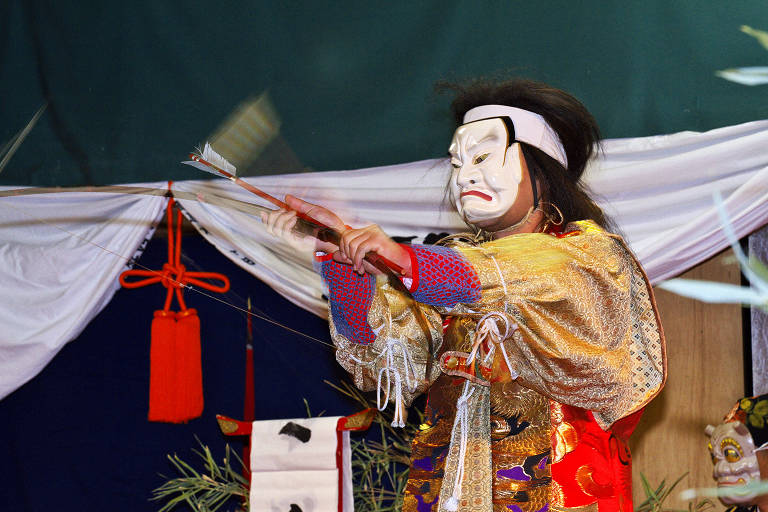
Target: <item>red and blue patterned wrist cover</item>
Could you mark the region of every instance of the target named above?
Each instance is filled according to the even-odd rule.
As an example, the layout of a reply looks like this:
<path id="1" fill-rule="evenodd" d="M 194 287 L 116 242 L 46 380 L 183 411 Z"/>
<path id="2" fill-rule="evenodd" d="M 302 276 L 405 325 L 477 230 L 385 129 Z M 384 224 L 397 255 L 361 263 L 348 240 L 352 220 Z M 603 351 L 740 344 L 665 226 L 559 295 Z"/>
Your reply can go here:
<path id="1" fill-rule="evenodd" d="M 411 287 L 411 293 L 416 301 L 435 306 L 452 307 L 459 303 L 475 303 L 481 298 L 481 287 L 479 279 L 474 269 L 464 257 L 457 251 L 448 247 L 428 245 L 403 246 L 411 253 L 413 283 Z"/>
<path id="2" fill-rule="evenodd" d="M 478 276 L 467 260 L 458 252 L 450 248 L 440 246 L 402 245 L 411 255 L 413 282 L 410 288 L 415 301 L 434 306 L 452 307 L 458 303 L 475 303 L 481 298 L 481 288 Z M 328 287 L 331 315 L 338 332 L 352 342 L 366 345 L 374 342 L 375 336 L 367 321 L 367 317 L 373 297 L 375 285 L 375 277 L 368 275 L 360 275 L 352 270 L 351 266 L 338 263 L 327 256 L 317 261 L 321 265 L 320 272 Z"/>
<path id="3" fill-rule="evenodd" d="M 365 345 L 372 343 L 376 338 L 367 321 L 367 315 L 373 298 L 375 283 L 375 278 L 367 274 L 361 276 L 352 270 L 351 266 L 338 263 L 329 258 L 320 261 L 321 267 L 321 274 L 328 287 L 331 315 L 337 331 L 352 342 Z"/>

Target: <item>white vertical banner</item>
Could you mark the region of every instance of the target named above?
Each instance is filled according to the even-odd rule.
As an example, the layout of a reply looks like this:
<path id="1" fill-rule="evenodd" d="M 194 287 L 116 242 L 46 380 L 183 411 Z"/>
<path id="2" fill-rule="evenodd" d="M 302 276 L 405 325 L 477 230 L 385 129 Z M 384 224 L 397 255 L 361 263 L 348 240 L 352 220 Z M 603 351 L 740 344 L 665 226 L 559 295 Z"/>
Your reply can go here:
<path id="1" fill-rule="evenodd" d="M 250 512 L 354 512 L 349 431 L 342 430 L 343 417 L 319 417 L 321 418 L 253 421 L 251 436 L 251 473 Z"/>

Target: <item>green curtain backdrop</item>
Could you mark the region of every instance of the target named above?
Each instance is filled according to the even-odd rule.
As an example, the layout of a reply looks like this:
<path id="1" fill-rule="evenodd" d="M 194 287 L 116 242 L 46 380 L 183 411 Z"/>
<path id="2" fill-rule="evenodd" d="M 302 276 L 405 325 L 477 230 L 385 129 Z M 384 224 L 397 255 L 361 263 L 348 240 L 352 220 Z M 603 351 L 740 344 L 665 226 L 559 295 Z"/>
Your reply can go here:
<path id="1" fill-rule="evenodd" d="M 714 128 L 768 117 L 768 86 L 746 87 L 717 78 L 714 71 L 728 67 L 768 65 L 768 51 L 738 29 L 744 24 L 768 31 L 768 0 L 741 0 L 737 2 L 648 0 L 644 2 L 566 1 L 386 2 L 227 2 L 134 0 L 130 2 L 7 0 L 0 2 L 0 145 L 11 138 L 47 98 L 49 108 L 0 177 L 0 184 L 66 186 L 202 178 L 201 173 L 178 164 L 193 147 L 203 141 L 240 101 L 268 90 L 280 116 L 284 141 L 302 164 L 316 170 L 360 168 L 442 156 L 452 129 L 447 110 L 449 99 L 432 93 L 436 80 L 453 80 L 482 75 L 517 75 L 545 81 L 574 93 L 595 115 L 606 137 L 630 137 Z M 263 173 L 292 171 L 296 169 L 264 168 Z"/>

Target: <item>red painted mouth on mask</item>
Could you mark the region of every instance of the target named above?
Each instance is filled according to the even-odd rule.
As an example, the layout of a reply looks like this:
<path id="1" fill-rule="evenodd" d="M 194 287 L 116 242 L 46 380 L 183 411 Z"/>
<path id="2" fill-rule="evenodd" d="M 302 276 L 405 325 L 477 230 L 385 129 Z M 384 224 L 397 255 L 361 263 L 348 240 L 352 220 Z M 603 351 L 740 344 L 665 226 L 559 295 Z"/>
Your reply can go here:
<path id="1" fill-rule="evenodd" d="M 459 197 L 471 196 L 469 195 L 478 197 L 487 201 L 492 201 L 492 197 L 487 194 L 481 192 L 479 191 L 471 190 L 466 192 L 462 192 Z"/>

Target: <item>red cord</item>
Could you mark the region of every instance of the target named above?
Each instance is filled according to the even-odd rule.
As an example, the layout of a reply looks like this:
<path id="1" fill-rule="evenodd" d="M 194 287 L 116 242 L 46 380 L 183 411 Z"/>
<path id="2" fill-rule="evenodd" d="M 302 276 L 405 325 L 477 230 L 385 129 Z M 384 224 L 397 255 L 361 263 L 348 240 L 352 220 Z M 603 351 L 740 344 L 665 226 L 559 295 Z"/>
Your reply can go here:
<path id="1" fill-rule="evenodd" d="M 172 211 L 175 201 L 172 196 L 168 201 L 167 210 L 168 240 L 168 262 L 164 264 L 162 270 L 139 270 L 133 269 L 125 271 L 121 274 L 119 280 L 121 285 L 126 288 L 137 288 L 160 282 L 168 290 L 163 310 L 169 312 L 174 292 L 182 312 L 187 308 L 183 298 L 183 288 L 190 284 L 218 293 L 226 293 L 230 287 L 230 281 L 225 275 L 213 272 L 188 272 L 180 262 L 181 250 L 182 211 L 178 210 L 174 238 L 174 227 Z M 147 278 L 131 281 L 127 280 L 131 276 L 139 276 Z M 220 281 L 220 286 L 203 280 L 203 279 Z"/>

